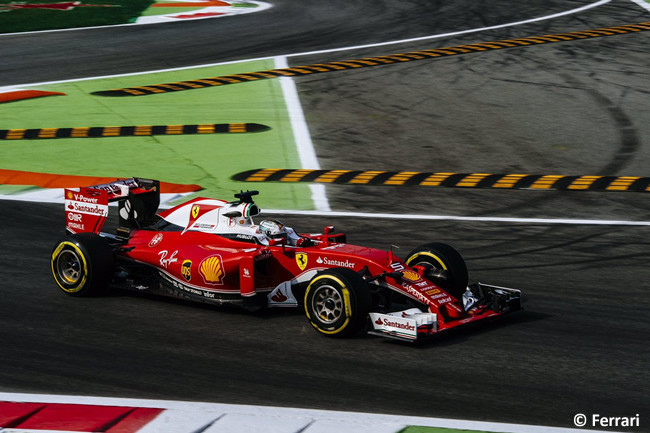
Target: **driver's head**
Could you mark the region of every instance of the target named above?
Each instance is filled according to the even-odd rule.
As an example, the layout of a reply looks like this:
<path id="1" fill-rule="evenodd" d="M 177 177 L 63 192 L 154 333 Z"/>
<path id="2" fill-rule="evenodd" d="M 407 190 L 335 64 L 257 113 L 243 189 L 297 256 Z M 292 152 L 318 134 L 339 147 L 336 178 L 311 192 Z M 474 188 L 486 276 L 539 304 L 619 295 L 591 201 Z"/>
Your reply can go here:
<path id="1" fill-rule="evenodd" d="M 259 227 L 260 233 L 264 234 L 267 238 L 271 239 L 278 238 L 287 238 L 287 232 L 284 225 L 280 221 L 276 220 L 264 220 L 260 222 Z"/>

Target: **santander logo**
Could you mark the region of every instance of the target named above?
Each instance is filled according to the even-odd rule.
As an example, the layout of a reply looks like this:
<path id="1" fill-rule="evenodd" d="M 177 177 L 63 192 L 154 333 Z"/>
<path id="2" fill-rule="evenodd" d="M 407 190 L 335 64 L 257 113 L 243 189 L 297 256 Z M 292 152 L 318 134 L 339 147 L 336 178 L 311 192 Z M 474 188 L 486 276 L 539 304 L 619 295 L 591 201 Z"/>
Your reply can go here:
<path id="1" fill-rule="evenodd" d="M 414 331 L 416 328 L 412 324 L 408 323 L 404 323 L 395 321 L 391 321 L 386 318 L 385 317 L 383 321 L 381 324 L 386 327 L 396 328 L 400 329 L 404 329 L 410 331 Z"/>
<path id="2" fill-rule="evenodd" d="M 355 264 L 346 259 L 345 261 L 330 259 L 326 257 L 318 257 L 316 261 L 319 264 L 323 264 L 331 266 L 340 267 L 344 267 L 348 268 L 353 269 L 355 268 Z"/>

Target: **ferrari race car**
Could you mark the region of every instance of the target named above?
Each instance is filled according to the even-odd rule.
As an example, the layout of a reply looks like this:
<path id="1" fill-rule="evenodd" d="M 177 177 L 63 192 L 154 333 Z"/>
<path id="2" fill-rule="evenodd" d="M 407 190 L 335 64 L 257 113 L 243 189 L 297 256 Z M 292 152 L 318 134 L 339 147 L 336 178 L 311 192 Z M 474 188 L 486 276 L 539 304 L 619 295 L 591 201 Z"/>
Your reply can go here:
<path id="1" fill-rule="evenodd" d="M 198 198 L 156 214 L 160 201 L 159 181 L 132 177 L 107 184 L 65 190 L 66 228 L 68 235 L 55 244 L 51 257 L 51 268 L 55 281 L 62 290 L 72 296 L 96 295 L 109 287 L 159 294 L 213 304 L 236 304 L 251 310 L 270 307 L 303 307 L 308 320 L 317 332 L 330 337 L 354 336 L 364 332 L 407 341 L 416 341 L 465 324 L 497 316 L 520 309 L 520 291 L 481 283 L 468 285 L 468 273 L 464 260 L 456 250 L 444 243 L 429 243 L 415 249 L 403 260 L 388 251 L 347 244 L 345 234 L 334 232 L 334 226 L 327 226 L 320 234 L 299 234 L 275 220 L 264 220 L 256 225 L 252 219 L 261 213 L 253 198 L 257 191 L 239 192 L 233 201 Z M 118 224 L 114 234 L 101 231 L 107 219 L 110 202 L 117 202 Z"/>

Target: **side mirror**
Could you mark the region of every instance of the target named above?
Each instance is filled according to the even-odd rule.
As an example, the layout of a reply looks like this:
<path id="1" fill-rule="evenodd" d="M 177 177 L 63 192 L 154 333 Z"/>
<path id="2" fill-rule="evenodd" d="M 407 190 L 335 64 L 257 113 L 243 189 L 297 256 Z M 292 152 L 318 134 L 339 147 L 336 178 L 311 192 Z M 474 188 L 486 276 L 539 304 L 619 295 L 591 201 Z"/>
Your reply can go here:
<path id="1" fill-rule="evenodd" d="M 324 230 L 324 234 L 328 234 L 333 232 L 335 228 L 333 225 L 329 225 L 329 226 L 324 227 L 323 232 Z"/>
<path id="2" fill-rule="evenodd" d="M 242 213 L 238 211 L 233 211 L 225 213 L 222 215 L 229 218 L 237 218 L 242 216 Z"/>

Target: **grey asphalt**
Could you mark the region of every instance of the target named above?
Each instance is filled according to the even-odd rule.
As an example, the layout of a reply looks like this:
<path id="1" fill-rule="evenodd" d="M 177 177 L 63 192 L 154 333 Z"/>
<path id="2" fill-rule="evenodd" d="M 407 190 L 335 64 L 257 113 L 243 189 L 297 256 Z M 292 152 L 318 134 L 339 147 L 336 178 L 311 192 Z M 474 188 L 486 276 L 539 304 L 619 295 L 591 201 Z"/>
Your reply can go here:
<path id="1" fill-rule="evenodd" d="M 612 227 L 530 224 L 377 221 L 342 218 L 281 218 L 298 229 L 314 231 L 331 222 L 348 233 L 350 242 L 384 248 L 396 243 L 405 252 L 423 242 L 435 240 L 454 244 L 467 260 L 472 280 L 520 288 L 526 296 L 525 311 L 483 327 L 455 333 L 419 347 L 374 337 L 346 340 L 329 339 L 314 332 L 301 311 L 252 314 L 228 308 L 215 308 L 162 298 L 123 293 L 97 298 L 71 298 L 55 286 L 49 270 L 49 253 L 63 226 L 61 205 L 3 202 L 0 223 L 3 228 L 2 277 L 0 328 L 0 390 L 5 391 L 205 401 L 400 414 L 572 427 L 573 415 L 597 413 L 610 416 L 647 416 L 649 372 L 647 368 L 649 320 L 647 291 L 650 227 Z"/>
<path id="2" fill-rule="evenodd" d="M 526 295 L 525 311 L 484 328 L 455 333 L 420 348 L 379 339 L 332 340 L 316 335 L 300 312 L 251 314 L 129 294 L 90 299 L 70 298 L 56 289 L 49 271 L 49 253 L 64 224 L 62 206 L 2 201 L 0 205 L 1 262 L 0 319 L 0 391 L 10 391 L 192 400 L 377 412 L 572 427 L 575 413 L 641 417 L 641 427 L 631 431 L 648 431 L 648 359 L 649 227 L 522 223 L 385 220 L 354 218 L 283 218 L 298 230 L 313 231 L 332 221 L 349 235 L 349 242 L 385 248 L 398 244 L 403 255 L 419 244 L 436 240 L 455 245 L 466 259 L 473 280 L 520 288 Z M 295 80 L 322 168 L 504 173 L 648 175 L 650 61 L 647 32 L 593 40 L 563 43 L 299 78 Z M 35 35 L 0 37 L 0 85 L 154 69 L 361 44 L 485 26 L 540 16 L 592 3 L 585 1 L 482 1 L 462 2 L 420 1 L 301 2 L 278 1 L 270 11 L 241 17 L 176 24 Z M 424 188 L 331 186 L 326 189 L 333 209 L 372 212 L 489 216 L 647 220 L 650 208 L 646 194 L 460 190 Z M 603 7 L 548 21 L 452 38 L 290 59 L 295 65 L 483 41 L 595 28 L 646 21 L 650 15 L 630 1 L 614 0 Z"/>

